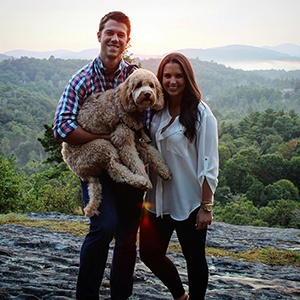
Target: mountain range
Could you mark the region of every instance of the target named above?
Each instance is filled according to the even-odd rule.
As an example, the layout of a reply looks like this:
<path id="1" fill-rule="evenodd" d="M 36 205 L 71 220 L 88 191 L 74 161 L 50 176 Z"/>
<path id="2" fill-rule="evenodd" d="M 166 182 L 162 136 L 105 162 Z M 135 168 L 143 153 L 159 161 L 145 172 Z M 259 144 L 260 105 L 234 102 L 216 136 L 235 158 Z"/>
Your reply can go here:
<path id="1" fill-rule="evenodd" d="M 204 61 L 212 61 L 226 65 L 236 65 L 244 63 L 260 63 L 262 64 L 268 62 L 276 62 L 281 64 L 288 64 L 296 69 L 300 69 L 300 45 L 285 43 L 287 44 L 281 44 L 273 47 L 269 46 L 258 47 L 245 45 L 230 45 L 204 49 L 187 48 L 176 50 L 191 58 L 197 58 Z M 0 61 L 5 59 L 18 58 L 25 56 L 41 59 L 47 59 L 52 56 L 56 58 L 67 59 L 84 59 L 91 60 L 97 56 L 100 50 L 96 48 L 94 49 L 88 49 L 78 52 L 63 50 L 57 50 L 40 52 L 24 50 L 13 50 L 0 54 Z M 141 59 L 156 58 L 160 58 L 164 56 L 164 54 L 160 55 L 134 54 L 131 56 Z"/>

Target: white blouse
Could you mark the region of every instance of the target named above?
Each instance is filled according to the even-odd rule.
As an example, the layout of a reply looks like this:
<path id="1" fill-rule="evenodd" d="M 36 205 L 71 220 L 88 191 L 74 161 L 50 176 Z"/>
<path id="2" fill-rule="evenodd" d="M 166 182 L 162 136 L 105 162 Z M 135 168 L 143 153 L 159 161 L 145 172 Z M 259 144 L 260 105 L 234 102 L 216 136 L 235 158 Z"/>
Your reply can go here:
<path id="1" fill-rule="evenodd" d="M 165 181 L 158 176 L 154 171 L 150 169 L 149 175 L 153 185 L 153 189 L 147 192 L 145 199 L 145 207 L 150 211 L 161 217 L 165 214 L 170 214 L 172 218 L 179 221 L 187 219 L 190 213 L 200 205 L 202 194 L 202 187 L 205 177 L 213 193 L 215 192 L 218 182 L 219 157 L 218 156 L 218 137 L 217 122 L 209 107 L 202 101 L 198 106 L 201 115 L 200 122 L 196 126 L 196 141 L 190 142 L 184 135 L 184 127 L 180 124 L 178 115 L 171 125 L 162 133 L 162 129 L 170 122 L 171 117 L 167 108 L 155 114 L 151 123 L 150 131 L 154 146 L 158 149 L 172 173 L 172 179 Z"/>

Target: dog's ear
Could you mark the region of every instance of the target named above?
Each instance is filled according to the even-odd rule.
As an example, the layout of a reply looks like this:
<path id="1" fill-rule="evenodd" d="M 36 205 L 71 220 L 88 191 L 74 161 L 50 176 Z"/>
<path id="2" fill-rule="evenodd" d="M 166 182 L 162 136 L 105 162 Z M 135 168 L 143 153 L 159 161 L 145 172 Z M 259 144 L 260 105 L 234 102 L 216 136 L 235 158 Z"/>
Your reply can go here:
<path id="1" fill-rule="evenodd" d="M 157 78 L 155 81 L 156 93 L 156 97 L 157 99 L 155 103 L 151 108 L 158 111 L 159 110 L 161 110 L 164 106 L 164 100 L 162 87 Z"/>
<path id="2" fill-rule="evenodd" d="M 132 112 L 136 110 L 136 106 L 134 104 L 132 94 L 133 90 L 133 86 L 131 81 L 130 78 L 132 75 L 132 74 L 125 80 L 126 81 L 118 86 L 119 91 L 118 93 L 120 98 L 121 104 L 123 108 L 126 112 Z"/>

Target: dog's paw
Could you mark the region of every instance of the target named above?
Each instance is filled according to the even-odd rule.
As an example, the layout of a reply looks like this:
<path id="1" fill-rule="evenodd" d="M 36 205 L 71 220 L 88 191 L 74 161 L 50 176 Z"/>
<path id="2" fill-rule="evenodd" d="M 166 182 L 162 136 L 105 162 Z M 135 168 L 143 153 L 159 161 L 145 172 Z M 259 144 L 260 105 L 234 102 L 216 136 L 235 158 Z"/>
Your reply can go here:
<path id="1" fill-rule="evenodd" d="M 162 179 L 166 180 L 170 180 L 172 178 L 172 174 L 171 171 L 167 170 L 166 170 L 162 172 L 161 171 L 159 175 Z"/>
<path id="2" fill-rule="evenodd" d="M 149 180 L 143 189 L 145 191 L 151 190 L 153 187 L 151 182 L 149 181 L 151 180 Z"/>
<path id="3" fill-rule="evenodd" d="M 142 176 L 139 176 L 139 180 L 135 181 L 132 185 L 144 191 L 147 191 L 153 188 L 151 181 L 146 177 Z"/>
<path id="4" fill-rule="evenodd" d="M 117 135 L 118 134 L 112 133 L 111 135 L 110 142 L 116 147 L 120 146 L 121 144 L 122 146 L 123 141 L 124 140 Z"/>
<path id="5" fill-rule="evenodd" d="M 91 209 L 90 207 L 86 207 L 85 209 L 84 207 L 84 212 L 86 217 L 90 218 L 95 215 L 97 216 L 101 213 L 97 210 Z"/>

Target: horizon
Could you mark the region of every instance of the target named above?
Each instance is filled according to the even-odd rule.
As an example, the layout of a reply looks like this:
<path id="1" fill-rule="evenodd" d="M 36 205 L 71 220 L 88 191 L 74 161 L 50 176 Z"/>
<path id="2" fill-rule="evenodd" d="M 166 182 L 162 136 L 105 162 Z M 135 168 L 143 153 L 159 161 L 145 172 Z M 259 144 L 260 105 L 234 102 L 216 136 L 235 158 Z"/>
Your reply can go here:
<path id="1" fill-rule="evenodd" d="M 275 48 L 279 46 L 285 45 L 289 45 L 296 46 L 300 47 L 300 42 L 299 44 L 291 43 L 279 43 L 281 44 L 272 45 L 268 45 L 258 46 L 242 44 L 230 44 L 211 47 L 204 48 L 190 47 L 186 47 L 178 49 L 172 50 L 173 51 L 189 49 L 195 49 L 206 50 L 215 48 L 219 48 L 233 46 L 239 46 L 254 47 L 261 48 L 268 47 Z M 99 49 L 100 51 L 100 45 L 99 43 L 98 47 L 89 48 L 85 48 L 80 50 L 68 49 L 62 48 L 43 50 L 37 50 L 18 48 L 20 49 L 11 49 L 0 53 L 6 55 L 6 53 L 14 51 L 38 52 L 39 53 L 47 52 L 64 51 L 78 53 L 88 50 L 92 50 Z M 155 54 L 152 55 L 156 56 L 160 56 L 165 54 L 163 53 L 159 53 Z M 152 54 L 142 53 L 133 53 L 136 54 L 146 55 L 150 55 Z M 129 47 L 127 51 L 132 52 L 130 49 L 133 47 Z"/>
<path id="2" fill-rule="evenodd" d="M 174 5 L 174 1 L 169 0 L 163 1 L 153 0 L 149 8 L 148 1 L 140 1 L 138 6 L 130 3 L 117 0 L 112 3 L 101 3 L 97 0 L 87 0 L 84 6 L 80 0 L 72 0 L 72 7 L 67 0 L 54 0 L 50 2 L 42 2 L 38 0 L 14 1 L 0 0 L 2 8 L 0 14 L 0 54 L 17 49 L 29 51 L 52 51 L 62 49 L 70 51 L 79 52 L 85 49 L 100 48 L 96 35 L 100 18 L 109 11 L 120 10 L 129 16 L 132 25 L 131 42 L 131 51 L 138 54 L 143 53 L 147 55 L 158 55 L 180 49 L 190 48 L 203 49 L 239 44 L 257 47 L 272 46 L 289 43 L 300 45 L 300 37 L 297 24 L 299 24 L 298 15 L 300 4 L 298 0 L 277 1 L 269 0 L 254 0 L 250 3 L 237 0 L 228 0 L 225 6 L 223 0 L 212 0 L 206 1 L 190 0 Z"/>
<path id="3" fill-rule="evenodd" d="M 265 60 L 258 59 L 256 60 L 252 58 L 239 60 L 233 59 L 234 60 L 218 58 L 205 59 L 200 57 L 200 60 L 206 61 L 210 61 L 235 69 L 241 69 L 245 71 L 258 70 L 280 70 L 291 71 L 300 70 L 300 45 L 288 43 L 289 44 L 281 44 L 274 47 L 273 51 L 278 51 L 275 47 L 286 46 L 297 46 L 296 50 L 292 48 L 297 54 L 298 60 L 286 60 L 264 59 Z M 52 54 L 55 58 L 70 59 L 76 59 L 91 60 L 98 55 L 98 48 L 91 48 L 78 51 L 63 49 L 50 50 L 40 51 L 36 51 L 21 49 L 14 49 L 0 54 L 7 55 L 17 58 L 24 56 L 40 59 L 49 59 Z M 131 53 L 131 50 L 129 49 L 130 56 L 141 60 L 148 59 L 160 59 L 167 53 L 163 53 L 156 55 L 148 55 L 141 53 Z M 221 47 L 216 47 L 198 50 L 207 50 L 228 47 L 240 46 L 245 47 L 255 47 L 250 45 L 226 45 Z M 79 54 L 85 52 L 90 55 L 84 57 Z M 176 49 L 180 51 L 189 50 L 193 48 L 187 48 L 185 49 Z M 72 58 L 72 54 L 68 56 L 67 53 L 75 53 Z M 256 47 L 259 48 L 264 49 L 264 47 Z M 197 48 L 192 49 L 197 51 Z M 294 56 L 290 54 L 291 58 Z M 187 56 L 189 58 L 196 58 Z"/>

